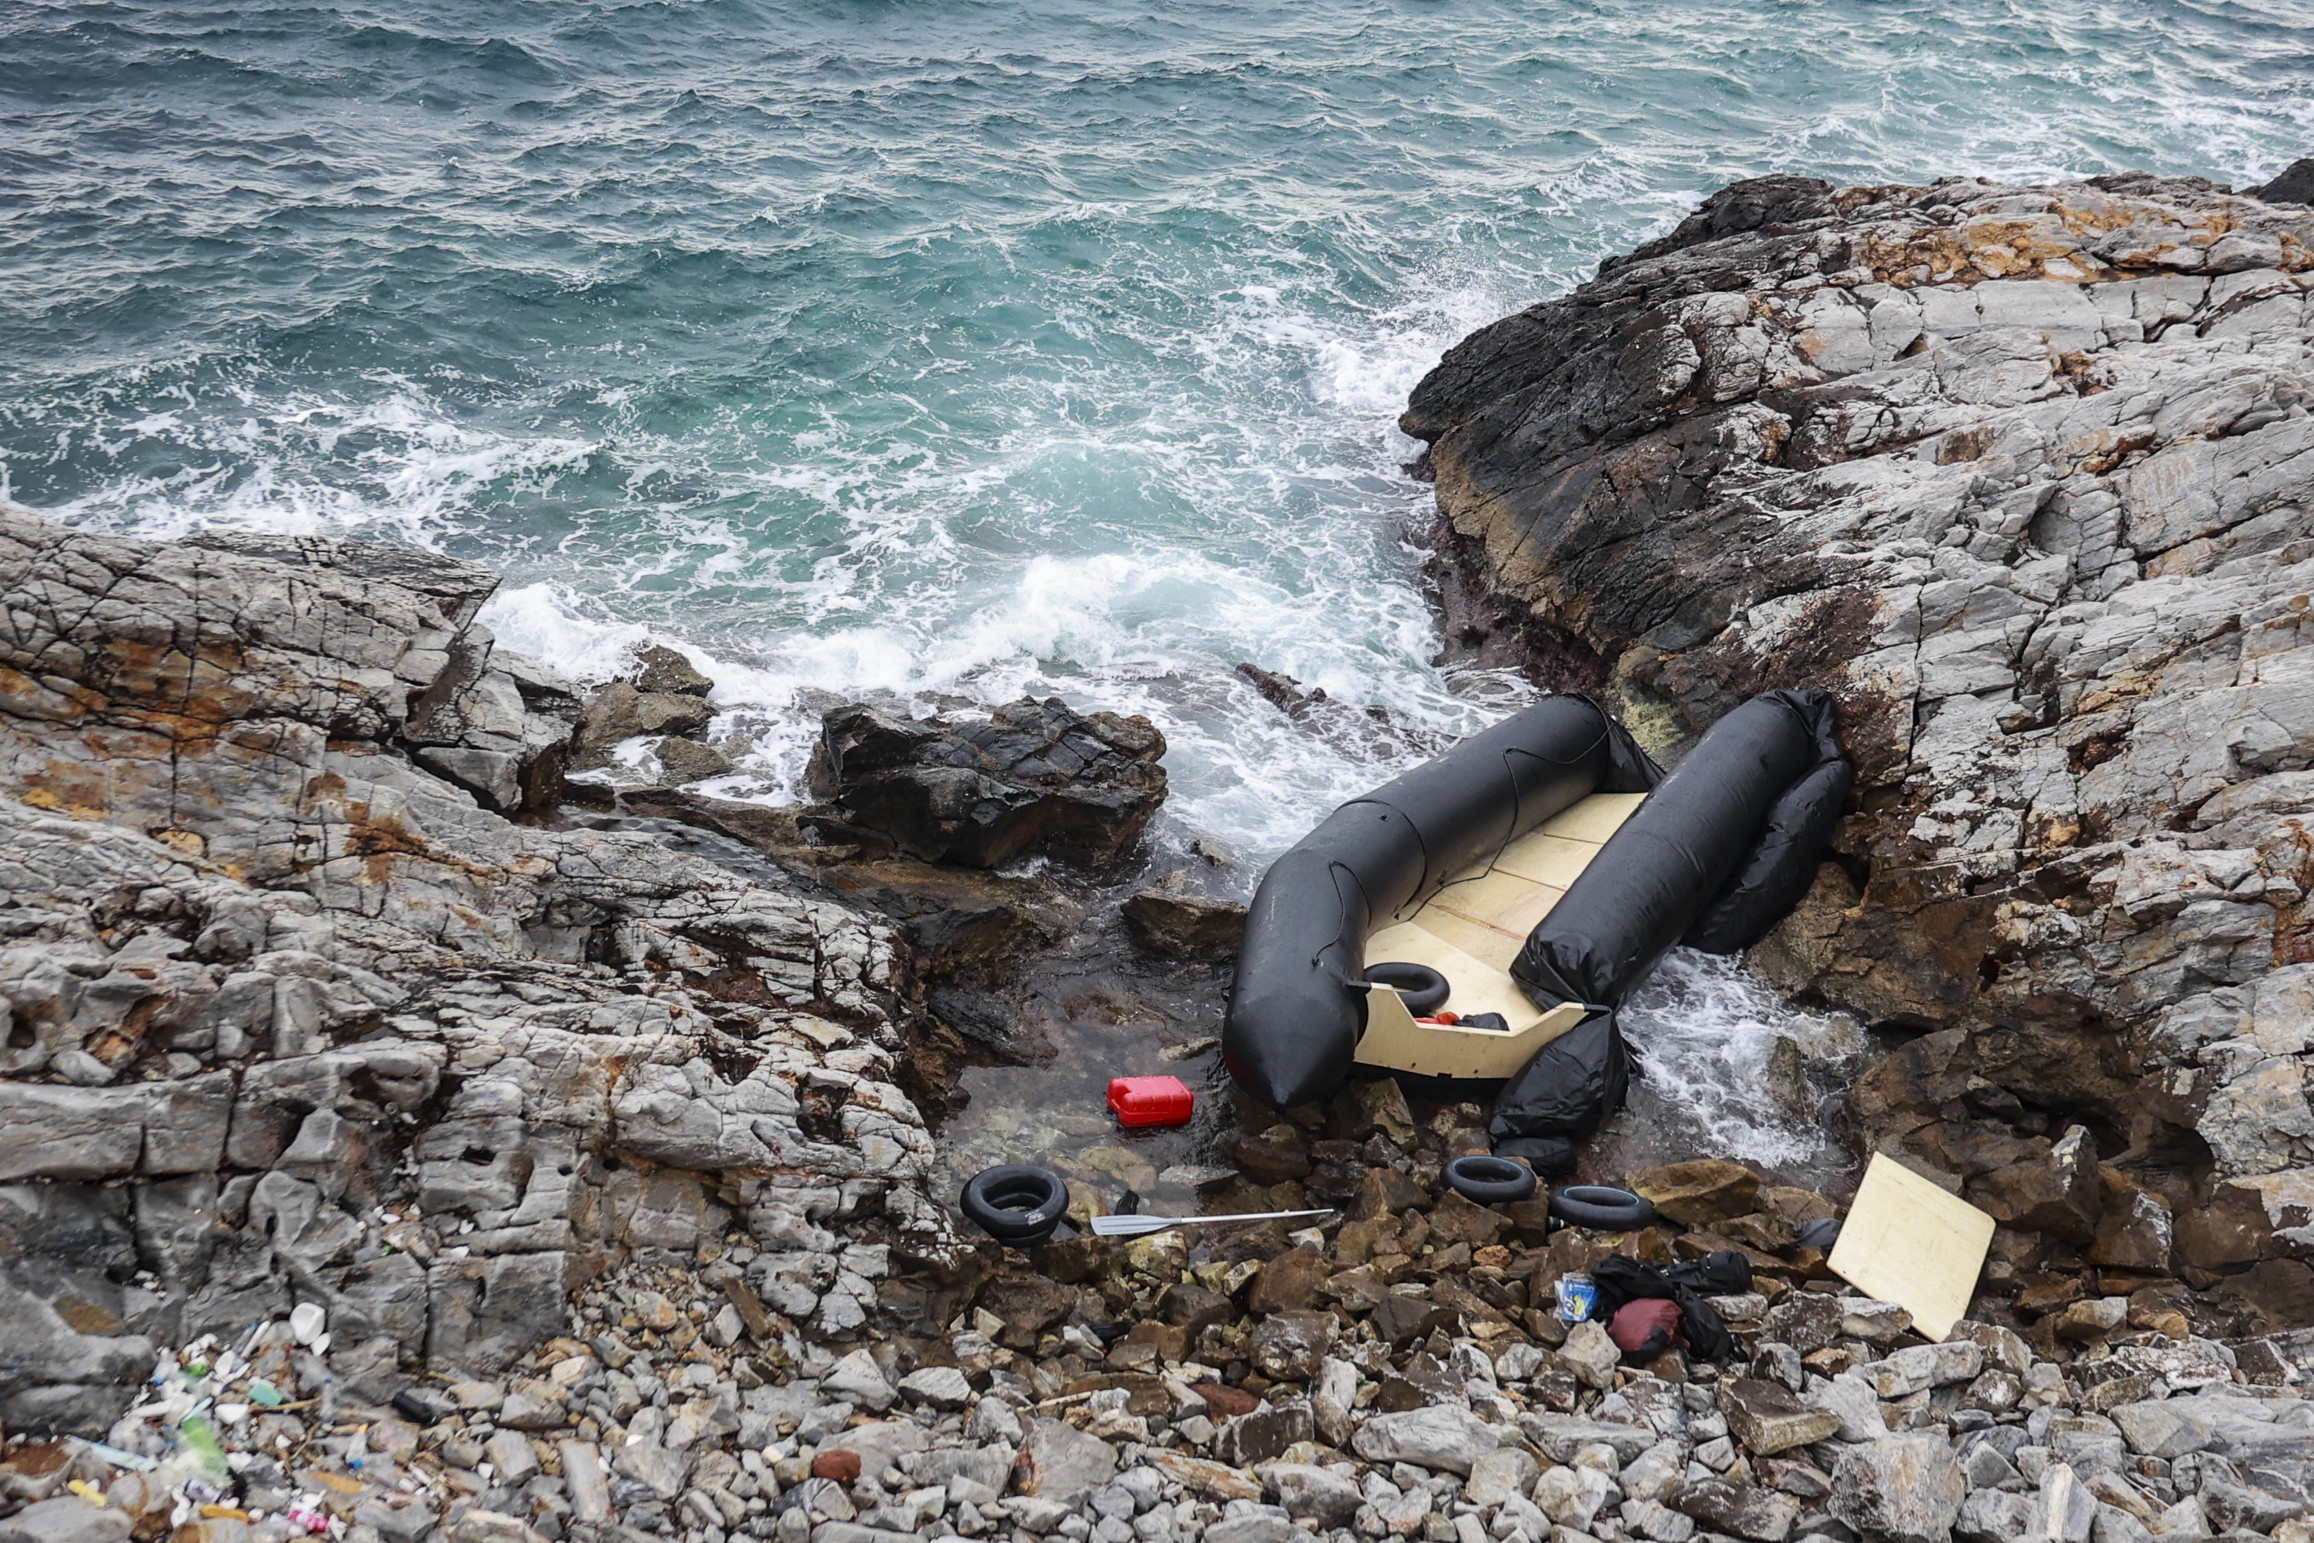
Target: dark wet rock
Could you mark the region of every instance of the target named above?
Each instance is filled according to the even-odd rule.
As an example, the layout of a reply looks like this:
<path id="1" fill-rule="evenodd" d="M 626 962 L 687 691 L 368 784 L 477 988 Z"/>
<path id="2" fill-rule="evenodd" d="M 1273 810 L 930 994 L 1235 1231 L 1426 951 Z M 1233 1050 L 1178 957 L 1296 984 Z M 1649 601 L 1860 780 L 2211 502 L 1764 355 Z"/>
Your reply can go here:
<path id="1" fill-rule="evenodd" d="M 688 739 L 671 737 L 662 743 L 657 753 L 665 781 L 678 786 L 728 774 L 737 764 L 720 749 Z"/>
<path id="2" fill-rule="evenodd" d="M 928 1005 L 935 1016 L 976 1045 L 1004 1061 L 1027 1065 L 1049 1057 L 1054 1049 L 1042 1034 L 1023 1025 L 1020 1013 L 1011 1001 L 994 993 L 969 987 L 939 986 L 928 993 Z"/>
<path id="3" fill-rule="evenodd" d="M 1082 716 L 1053 698 L 1000 707 L 986 723 L 948 723 L 895 717 L 865 706 L 839 708 L 827 714 L 810 773 L 815 795 L 841 806 L 850 822 L 887 837 L 909 856 L 987 869 L 1040 855 L 1088 868 L 1106 867 L 1132 847 L 1166 795 L 1162 737 L 1146 719 L 1103 712 Z"/>
<path id="4" fill-rule="evenodd" d="M 704 697 L 712 691 L 714 682 L 694 666 L 686 656 L 674 649 L 659 645 L 650 645 L 637 653 L 637 669 L 632 681 L 639 691 L 646 694 L 681 694 Z"/>
<path id="5" fill-rule="evenodd" d="M 2295 161 L 2267 183 L 2244 190 L 2245 194 L 2267 202 L 2305 205 L 2314 204 L 2314 156 Z"/>
<path id="6" fill-rule="evenodd" d="M 1157 1303 L 1158 1310 L 1167 1324 L 1185 1328 L 1193 1339 L 1206 1328 L 1226 1325 L 1234 1314 L 1229 1298 L 1204 1287 L 1179 1281 L 1166 1287 Z"/>
<path id="7" fill-rule="evenodd" d="M 2042 1232 L 2066 1242 L 2086 1246 L 2095 1241 L 2104 1198 L 2095 1145 L 2087 1130 L 2075 1125 L 2043 1155 L 1986 1174 L 1969 1187 L 1969 1199 L 2002 1223 L 2022 1230 Z"/>
<path id="8" fill-rule="evenodd" d="M 1270 1185 L 1307 1178 L 1312 1169 L 1308 1144 L 1303 1134 L 1290 1124 L 1281 1121 L 1258 1133 L 1239 1137 L 1232 1150 L 1232 1159 L 1248 1179 L 1257 1184 Z"/>
<path id="9" fill-rule="evenodd" d="M 1033 1349 L 1038 1334 L 1060 1322 L 1076 1304 L 1075 1291 L 1039 1275 L 1018 1274 L 1000 1277 L 981 1291 L 979 1306 L 1001 1320 L 1003 1341 L 1017 1349 Z"/>
<path id="10" fill-rule="evenodd" d="M 1135 946 L 1158 957 L 1197 962 L 1213 962 L 1235 957 L 1244 926 L 1246 908 L 1239 902 L 1193 895 L 1182 889 L 1161 884 L 1128 897 L 1121 911 Z"/>
<path id="11" fill-rule="evenodd" d="M 614 681 L 589 698 L 572 754 L 571 769 L 582 770 L 607 765 L 611 748 L 629 739 L 644 736 L 689 734 L 710 724 L 718 709 L 699 696 L 674 692 L 645 692 L 626 681 Z"/>

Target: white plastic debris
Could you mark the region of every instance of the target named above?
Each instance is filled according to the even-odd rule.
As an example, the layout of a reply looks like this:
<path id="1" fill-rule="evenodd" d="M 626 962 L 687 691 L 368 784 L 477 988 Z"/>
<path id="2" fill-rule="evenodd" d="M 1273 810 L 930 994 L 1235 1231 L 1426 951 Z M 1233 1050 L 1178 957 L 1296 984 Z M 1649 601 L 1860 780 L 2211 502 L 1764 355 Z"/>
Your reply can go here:
<path id="1" fill-rule="evenodd" d="M 312 1346 L 322 1333 L 326 1322 L 326 1311 L 321 1305 L 309 1302 L 296 1305 L 290 1316 L 290 1325 L 292 1334 L 297 1343 L 304 1346 Z"/>

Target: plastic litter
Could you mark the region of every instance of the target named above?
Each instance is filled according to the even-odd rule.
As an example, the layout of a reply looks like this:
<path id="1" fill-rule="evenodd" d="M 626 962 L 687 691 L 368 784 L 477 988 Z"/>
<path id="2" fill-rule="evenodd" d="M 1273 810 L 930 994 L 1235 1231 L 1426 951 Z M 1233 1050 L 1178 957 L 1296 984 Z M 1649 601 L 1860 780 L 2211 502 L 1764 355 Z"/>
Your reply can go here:
<path id="1" fill-rule="evenodd" d="M 215 1483 L 229 1482 L 231 1470 L 224 1447 L 206 1418 L 196 1414 L 189 1415 L 179 1422 L 177 1427 L 185 1451 L 196 1459 L 202 1471 Z"/>
<path id="2" fill-rule="evenodd" d="M 296 1305 L 290 1315 L 290 1329 L 293 1337 L 300 1346 L 313 1346 L 322 1336 L 326 1322 L 326 1311 L 321 1305 L 309 1302 Z"/>
<path id="3" fill-rule="evenodd" d="M 1168 1075 L 1115 1078 L 1108 1085 L 1107 1102 L 1121 1124 L 1128 1128 L 1158 1128 L 1187 1124 L 1194 1112 L 1194 1094 L 1179 1078 Z"/>
<path id="4" fill-rule="evenodd" d="M 1579 1323 L 1590 1318 L 1598 1299 L 1597 1287 L 1588 1274 L 1570 1273 L 1561 1276 L 1556 1284 L 1557 1315 L 1562 1322 Z"/>

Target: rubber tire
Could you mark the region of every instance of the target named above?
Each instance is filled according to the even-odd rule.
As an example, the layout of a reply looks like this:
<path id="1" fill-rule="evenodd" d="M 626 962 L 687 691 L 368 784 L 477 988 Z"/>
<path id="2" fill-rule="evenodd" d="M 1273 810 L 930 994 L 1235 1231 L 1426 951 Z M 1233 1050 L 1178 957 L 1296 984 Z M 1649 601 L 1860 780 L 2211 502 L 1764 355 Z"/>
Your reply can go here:
<path id="1" fill-rule="evenodd" d="M 1366 981 L 1398 988 L 1410 1015 L 1418 1018 L 1434 1013 L 1447 1003 L 1451 988 L 1447 978 L 1434 968 L 1416 963 L 1387 961 L 1369 966 L 1363 974 Z"/>
<path id="2" fill-rule="evenodd" d="M 964 1187 L 959 1205 L 965 1216 L 996 1240 L 1013 1247 L 1031 1247 L 1050 1240 L 1070 1204 L 1066 1181 L 1048 1169 L 1026 1165 L 1000 1165 L 978 1172 Z"/>
<path id="3" fill-rule="evenodd" d="M 1527 1165 L 1506 1158 L 1481 1154 L 1471 1154 L 1454 1159 L 1445 1166 L 1444 1176 L 1449 1186 L 1467 1199 L 1479 1205 L 1515 1203 L 1530 1198 L 1537 1188 L 1537 1176 Z"/>
<path id="4" fill-rule="evenodd" d="M 1656 1220 L 1656 1212 L 1652 1203 L 1629 1191 L 1607 1186 L 1578 1185 L 1561 1188 L 1552 1193 L 1549 1203 L 1550 1214 L 1573 1225 L 1593 1230 L 1621 1232 L 1635 1230 Z"/>

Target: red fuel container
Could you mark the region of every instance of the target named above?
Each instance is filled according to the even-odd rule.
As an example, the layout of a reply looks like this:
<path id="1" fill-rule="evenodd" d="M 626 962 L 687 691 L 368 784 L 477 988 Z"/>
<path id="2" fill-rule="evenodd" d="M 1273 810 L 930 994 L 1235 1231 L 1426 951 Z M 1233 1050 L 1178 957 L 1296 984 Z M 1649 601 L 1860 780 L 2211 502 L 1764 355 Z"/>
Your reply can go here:
<path id="1" fill-rule="evenodd" d="M 1108 1088 L 1108 1103 L 1125 1127 L 1164 1127 L 1183 1125 L 1191 1119 L 1195 1096 L 1184 1083 L 1172 1075 L 1113 1078 Z"/>

